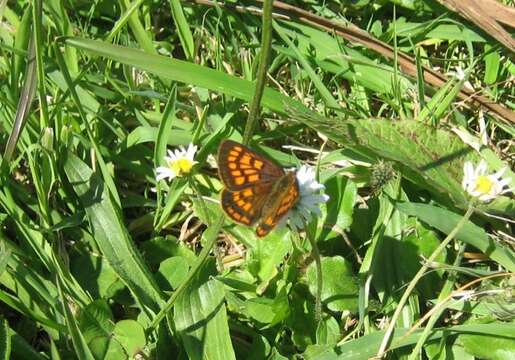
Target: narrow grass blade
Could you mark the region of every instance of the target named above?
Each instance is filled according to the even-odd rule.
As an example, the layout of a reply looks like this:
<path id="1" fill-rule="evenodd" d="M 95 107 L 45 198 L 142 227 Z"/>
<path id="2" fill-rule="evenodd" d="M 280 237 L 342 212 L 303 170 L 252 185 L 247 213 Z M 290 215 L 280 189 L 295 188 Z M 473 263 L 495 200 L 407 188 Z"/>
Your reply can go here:
<path id="1" fill-rule="evenodd" d="M 193 61 L 194 57 L 194 43 L 193 36 L 190 30 L 189 25 L 184 14 L 180 0 L 169 0 L 170 5 L 172 14 L 182 47 L 188 61 Z"/>
<path id="2" fill-rule="evenodd" d="M 164 110 L 162 118 L 160 122 L 156 141 L 155 139 L 154 158 L 154 168 L 156 169 L 163 164 L 167 149 L 168 141 L 172 133 L 172 124 L 175 117 L 175 105 L 177 94 L 177 88 L 174 86 L 171 92 Z M 157 182 L 157 209 L 154 216 L 154 225 L 156 224 L 161 213 L 162 199 L 162 188 L 160 182 Z"/>
<path id="3" fill-rule="evenodd" d="M 60 299 L 64 312 L 66 321 L 68 328 L 69 334 L 72 340 L 73 345 L 76 354 L 79 360 L 95 360 L 84 338 L 80 329 L 79 328 L 74 316 L 71 311 L 66 297 L 63 293 L 60 284 L 58 284 L 58 290 Z"/>
<path id="4" fill-rule="evenodd" d="M 158 54 L 153 44 L 152 38 L 149 36 L 150 32 L 145 30 L 138 16 L 138 12 L 135 11 L 129 15 L 128 23 L 138 43 L 144 51 L 150 54 Z M 131 7 L 129 0 L 118 0 L 121 9 L 125 11 Z"/>
<path id="5" fill-rule="evenodd" d="M 515 256 L 514 252 L 498 243 L 489 237 L 485 231 L 471 222 L 467 222 L 456 236 L 457 239 L 475 247 L 510 271 L 515 273 Z M 447 234 L 453 229 L 460 220 L 461 216 L 445 209 L 426 204 L 404 202 L 406 203 L 397 203 L 396 207 L 400 210 L 409 215 L 417 217 L 428 224 Z"/>
<path id="6" fill-rule="evenodd" d="M 11 339 L 9 330 L 9 326 L 6 320 L 2 318 L 1 320 L 0 318 L 0 360 L 8 360 L 10 359 L 11 349 Z"/>
<path id="7" fill-rule="evenodd" d="M 294 44 L 287 33 L 278 23 L 274 21 L 273 24 L 274 29 L 293 52 L 295 55 L 296 59 L 302 66 L 319 92 L 322 98 L 327 105 L 332 108 L 339 109 L 340 105 L 336 101 L 327 88 L 324 84 L 322 80 L 315 72 L 307 60 Z"/>
<path id="8" fill-rule="evenodd" d="M 34 98 L 37 84 L 36 63 L 34 57 L 34 43 L 32 38 L 29 45 L 28 62 L 25 75 L 23 89 L 19 99 L 14 123 L 5 148 L 2 163 L 5 164 L 9 163 L 21 133 L 29 115 L 29 112 Z"/>
<path id="9" fill-rule="evenodd" d="M 251 100 L 254 94 L 254 85 L 252 82 L 237 78 L 212 69 L 187 62 L 156 55 L 147 54 L 139 50 L 113 45 L 104 42 L 79 38 L 67 38 L 64 42 L 68 45 L 82 49 L 90 53 L 105 57 L 129 65 L 151 72 L 161 77 L 221 92 L 247 101 Z M 266 88 L 262 100 L 262 105 L 278 113 L 285 113 L 284 104 L 293 101 L 287 97 L 274 90 Z M 296 105 L 301 103 L 294 102 Z"/>

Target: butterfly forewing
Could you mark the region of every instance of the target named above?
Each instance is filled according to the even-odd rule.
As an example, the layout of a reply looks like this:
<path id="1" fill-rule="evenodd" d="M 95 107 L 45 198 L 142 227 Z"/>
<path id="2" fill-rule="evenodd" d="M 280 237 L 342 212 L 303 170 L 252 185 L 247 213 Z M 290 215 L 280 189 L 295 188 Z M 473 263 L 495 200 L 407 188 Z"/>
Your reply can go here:
<path id="1" fill-rule="evenodd" d="M 224 140 L 220 145 L 218 153 L 218 159 L 219 175 L 229 191 L 236 191 L 259 184 L 268 184 L 275 183 L 280 177 L 284 176 L 284 172 L 282 168 L 243 145 L 231 140 Z"/>
<path id="2" fill-rule="evenodd" d="M 280 179 L 274 186 L 270 195 L 264 205 L 261 216 L 261 220 L 256 229 L 256 234 L 260 237 L 267 235 L 288 212 L 295 204 L 299 197 L 299 191 L 295 173 L 290 172 Z"/>

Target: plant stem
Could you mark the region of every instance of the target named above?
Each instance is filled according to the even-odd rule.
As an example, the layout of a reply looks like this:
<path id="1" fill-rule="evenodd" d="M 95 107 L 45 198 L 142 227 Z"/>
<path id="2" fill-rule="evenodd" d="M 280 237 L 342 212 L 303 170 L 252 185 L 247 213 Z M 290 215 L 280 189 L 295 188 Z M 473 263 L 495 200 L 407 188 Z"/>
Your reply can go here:
<path id="1" fill-rule="evenodd" d="M 314 258 L 316 267 L 316 276 L 317 284 L 316 282 L 317 289 L 316 287 L 315 306 L 315 318 L 318 323 L 321 319 L 322 309 L 321 303 L 322 289 L 323 284 L 322 271 L 322 267 L 320 254 L 315 238 L 311 235 L 309 231 L 306 231 L 306 236 L 310 242 L 312 249 L 312 254 Z"/>
<path id="2" fill-rule="evenodd" d="M 429 267 L 429 266 L 441 252 L 452 240 L 459 231 L 466 223 L 472 214 L 473 212 L 473 203 L 470 203 L 466 213 L 451 232 L 447 236 L 422 266 L 411 281 L 405 291 L 391 319 L 382 341 L 379 349 L 376 355 L 376 358 L 382 358 L 388 345 L 396 323 L 411 293 L 420 279 L 425 273 Z"/>
<path id="3" fill-rule="evenodd" d="M 422 348 L 430 334 L 436 322 L 440 317 L 440 316 L 446 308 L 444 305 L 432 315 L 424 328 L 423 332 L 417 342 L 417 343 L 409 357 L 408 360 L 415 360 L 419 358 L 418 354 L 419 354 Z M 445 302 L 446 297 L 451 293 L 457 277 L 456 271 L 451 271 L 448 276 L 447 280 L 444 285 L 438 297 L 438 302 Z M 460 248 L 454 262 L 453 266 L 459 266 L 460 263 L 463 257 L 463 253 L 465 249 L 465 245 L 462 243 L 460 243 Z M 438 303 L 434 306 L 437 307 Z"/>
<path id="4" fill-rule="evenodd" d="M 243 144 L 248 145 L 251 137 L 255 129 L 259 113 L 260 104 L 266 82 L 268 59 L 271 46 L 273 0 L 265 0 L 263 4 L 262 31 L 261 46 L 261 50 L 258 70 L 256 78 L 256 82 L 255 93 L 251 103 L 249 115 L 244 132 L 243 140 Z"/>
<path id="5" fill-rule="evenodd" d="M 217 236 L 224 222 L 224 216 L 220 215 L 212 225 L 205 231 L 210 233 L 206 237 L 207 242 L 199 255 L 195 263 L 189 272 L 186 279 L 181 284 L 175 291 L 165 305 L 152 321 L 152 322 L 147 330 L 149 332 L 153 331 L 159 324 L 161 320 L 165 317 L 174 305 L 179 296 L 181 295 L 191 282 L 198 271 L 202 266 L 207 258 L 217 239 Z"/>
<path id="6" fill-rule="evenodd" d="M 179 296 L 183 293 L 207 259 L 208 256 L 216 243 L 218 236 L 218 234 L 223 224 L 225 218 L 223 212 L 215 221 L 214 223 L 209 226 L 205 233 L 206 242 L 195 263 L 188 273 L 187 277 L 175 291 L 165 305 L 155 317 L 147 330 L 149 332 L 154 330 L 168 313 L 174 305 Z M 193 178 L 189 178 L 190 184 L 196 193 L 202 214 L 208 224 L 210 223 L 207 207 Z"/>

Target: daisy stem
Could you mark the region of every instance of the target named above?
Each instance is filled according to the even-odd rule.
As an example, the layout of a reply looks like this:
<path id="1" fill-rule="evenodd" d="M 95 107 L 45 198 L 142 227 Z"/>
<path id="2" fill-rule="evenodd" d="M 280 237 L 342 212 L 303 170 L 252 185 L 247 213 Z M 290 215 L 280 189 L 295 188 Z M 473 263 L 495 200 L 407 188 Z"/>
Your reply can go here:
<path id="1" fill-rule="evenodd" d="M 263 5 L 262 28 L 261 48 L 258 71 L 257 70 L 255 92 L 250 107 L 249 115 L 244 132 L 243 140 L 243 144 L 248 145 L 251 137 L 255 129 L 259 113 L 260 105 L 266 82 L 268 60 L 271 46 L 272 32 L 272 20 L 273 0 L 264 0 Z"/>
<path id="2" fill-rule="evenodd" d="M 388 345 L 398 319 L 408 299 L 418 282 L 438 255 L 443 251 L 469 219 L 473 212 L 474 211 L 473 202 L 471 202 L 465 214 L 462 218 L 456 225 L 454 228 L 434 251 L 428 259 L 424 263 L 409 284 L 404 292 L 394 313 L 391 319 L 388 327 L 385 333 L 379 349 L 376 355 L 376 358 L 381 358 L 385 355 L 385 351 Z"/>
<path id="3" fill-rule="evenodd" d="M 192 177 L 188 177 L 190 185 L 195 191 L 201 212 L 207 224 L 211 224 L 209 213 L 207 207 L 196 182 Z M 215 255 L 217 266 L 218 271 L 223 271 L 223 264 L 218 247 L 214 246 L 213 251 Z"/>
<path id="4" fill-rule="evenodd" d="M 322 309 L 321 303 L 322 289 L 323 284 L 322 271 L 321 259 L 320 254 L 315 238 L 310 233 L 310 231 L 306 231 L 306 235 L 311 244 L 312 250 L 312 255 L 315 261 L 316 271 L 316 278 L 317 282 L 316 285 L 315 308 L 315 318 L 318 323 L 321 319 Z"/>

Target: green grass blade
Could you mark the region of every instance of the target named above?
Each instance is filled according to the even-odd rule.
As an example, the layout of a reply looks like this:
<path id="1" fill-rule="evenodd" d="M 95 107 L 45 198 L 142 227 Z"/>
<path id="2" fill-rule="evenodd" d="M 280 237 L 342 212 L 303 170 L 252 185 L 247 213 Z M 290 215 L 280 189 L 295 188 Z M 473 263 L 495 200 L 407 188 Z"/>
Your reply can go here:
<path id="1" fill-rule="evenodd" d="M 60 284 L 57 285 L 60 299 L 64 312 L 66 321 L 68 328 L 69 334 L 71 337 L 74 349 L 77 356 L 79 360 L 95 360 L 78 325 L 68 303 L 68 301 L 61 288 Z"/>
<path id="2" fill-rule="evenodd" d="M 157 52 L 153 44 L 152 38 L 148 34 L 150 33 L 143 26 L 140 20 L 136 11 L 129 14 L 128 23 L 131 29 L 134 36 L 141 47 L 146 52 L 150 54 L 156 54 Z M 119 0 L 118 2 L 121 8 L 125 11 L 131 7 L 129 0 Z"/>
<path id="3" fill-rule="evenodd" d="M 14 358 L 24 359 L 39 360 L 48 360 L 49 358 L 43 355 L 39 352 L 34 349 L 24 338 L 11 329 L 9 329 L 11 339 L 12 347 L 12 354 L 14 354 Z"/>
<path id="4" fill-rule="evenodd" d="M 489 237 L 484 230 L 471 222 L 467 222 L 455 237 L 457 239 L 475 247 L 510 271 L 515 273 L 515 253 Z M 460 220 L 462 216 L 442 208 L 426 204 L 404 202 L 406 203 L 397 203 L 396 207 L 400 210 L 409 215 L 417 217 L 428 224 L 447 234 L 453 229 Z"/>
<path id="5" fill-rule="evenodd" d="M 170 5 L 172 14 L 182 47 L 188 61 L 194 61 L 194 43 L 193 36 L 190 30 L 189 25 L 184 14 L 180 0 L 169 0 Z"/>
<path id="6" fill-rule="evenodd" d="M 111 42 L 120 31 L 127 23 L 131 17 L 134 12 L 141 6 L 144 1 L 145 0 L 136 0 L 130 5 L 118 19 L 106 38 L 105 41 L 110 42 Z"/>
<path id="7" fill-rule="evenodd" d="M 324 84 L 322 80 L 315 72 L 307 60 L 294 44 L 287 33 L 282 28 L 278 23 L 274 21 L 273 24 L 274 29 L 293 52 L 295 55 L 297 61 L 301 64 L 303 68 L 307 73 L 314 85 L 316 87 L 325 103 L 330 107 L 337 109 L 341 107 L 336 101 L 327 88 Z"/>
<path id="8" fill-rule="evenodd" d="M 163 56 L 146 54 L 139 50 L 113 45 L 98 41 L 79 38 L 67 38 L 64 42 L 68 45 L 76 47 L 93 54 L 106 57 L 113 60 L 151 72 L 161 77 L 206 88 L 239 98 L 247 101 L 251 100 L 254 94 L 254 85 L 252 82 L 237 78 L 212 69 L 187 62 L 168 58 Z M 262 105 L 278 113 L 285 113 L 284 104 L 292 102 L 289 98 L 272 89 L 266 88 L 262 100 Z M 295 101 L 294 104 L 301 104 Z"/>
<path id="9" fill-rule="evenodd" d="M 35 95 L 37 83 L 36 63 L 34 59 L 34 48 L 33 39 L 31 39 L 29 46 L 28 60 L 24 80 L 24 84 L 17 107 L 16 115 L 11 132 L 6 144 L 2 161 L 2 164 L 6 164 L 10 162 L 12 156 L 19 138 L 27 120 L 32 103 Z"/>
<path id="10" fill-rule="evenodd" d="M 6 320 L 2 318 L 1 320 L 0 318 L 0 360 L 8 360 L 10 359 L 11 349 L 11 338 L 9 328 L 9 326 Z"/>

